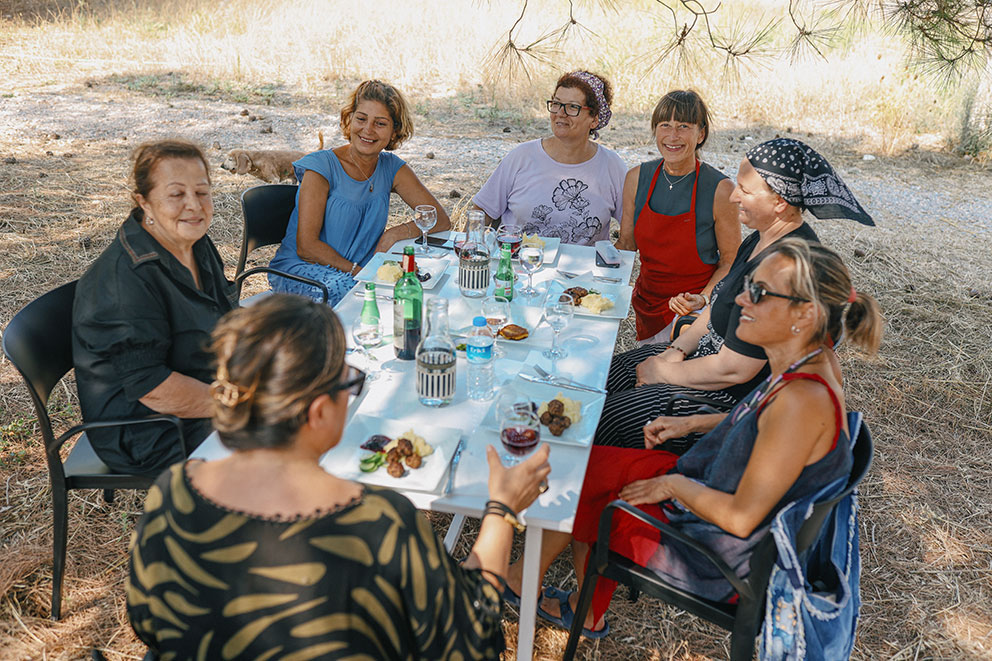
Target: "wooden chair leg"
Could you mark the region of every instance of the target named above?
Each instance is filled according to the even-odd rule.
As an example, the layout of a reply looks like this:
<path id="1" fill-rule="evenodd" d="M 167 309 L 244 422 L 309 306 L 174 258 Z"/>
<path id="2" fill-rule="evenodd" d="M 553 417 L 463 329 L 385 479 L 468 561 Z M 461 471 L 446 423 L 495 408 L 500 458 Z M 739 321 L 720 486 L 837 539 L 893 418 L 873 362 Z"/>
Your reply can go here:
<path id="1" fill-rule="evenodd" d="M 114 503 L 114 496 L 115 494 L 113 489 L 104 489 L 103 494 L 105 503 L 110 504 Z"/>
<path id="2" fill-rule="evenodd" d="M 51 612 L 51 619 L 59 621 L 61 613 L 62 587 L 65 569 L 66 559 L 67 531 L 67 494 L 64 487 L 58 488 L 53 485 L 53 578 Z"/>

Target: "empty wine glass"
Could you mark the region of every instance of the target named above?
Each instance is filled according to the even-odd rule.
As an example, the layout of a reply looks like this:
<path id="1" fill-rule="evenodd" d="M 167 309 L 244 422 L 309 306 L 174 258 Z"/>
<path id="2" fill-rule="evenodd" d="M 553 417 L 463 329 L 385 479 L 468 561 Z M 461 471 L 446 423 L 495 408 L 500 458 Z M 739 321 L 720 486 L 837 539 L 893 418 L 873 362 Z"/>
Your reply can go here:
<path id="1" fill-rule="evenodd" d="M 543 310 L 544 318 L 552 329 L 554 333 L 552 347 L 542 352 L 543 356 L 556 361 L 567 356 L 567 352 L 558 346 L 559 334 L 569 323 L 574 313 L 574 299 L 568 294 L 550 294 L 544 303 Z"/>
<path id="2" fill-rule="evenodd" d="M 492 296 L 486 299 L 483 303 L 482 313 L 486 320 L 488 326 L 494 337 L 494 357 L 501 357 L 505 356 L 505 352 L 499 347 L 499 330 L 508 323 L 510 312 L 510 305 L 508 300 L 504 297 Z"/>
<path id="3" fill-rule="evenodd" d="M 379 376 L 378 359 L 371 353 L 370 349 L 378 347 L 381 343 L 382 339 L 381 327 L 379 322 L 367 322 L 359 315 L 352 324 L 352 335 L 355 342 L 357 351 L 362 355 L 366 362 L 366 383 L 376 380 Z"/>
<path id="4" fill-rule="evenodd" d="M 501 441 L 504 449 L 503 460 L 506 465 L 511 466 L 520 462 L 536 448 L 539 442 L 541 427 L 535 404 L 526 396 L 511 387 L 505 387 L 500 393 L 496 402 Z"/>
<path id="5" fill-rule="evenodd" d="M 542 246 L 538 245 L 525 245 L 521 247 L 519 255 L 519 262 L 521 267 L 528 275 L 528 282 L 527 286 L 518 292 L 526 298 L 533 298 L 540 293 L 533 287 L 533 274 L 542 267 L 544 259 L 544 250 Z"/>
<path id="6" fill-rule="evenodd" d="M 416 254 L 429 257 L 435 255 L 435 251 L 428 246 L 427 241 L 427 232 L 434 227 L 437 221 L 436 208 L 431 205 L 417 205 L 414 210 L 414 219 L 416 226 L 422 231 L 422 245 L 416 249 Z"/>

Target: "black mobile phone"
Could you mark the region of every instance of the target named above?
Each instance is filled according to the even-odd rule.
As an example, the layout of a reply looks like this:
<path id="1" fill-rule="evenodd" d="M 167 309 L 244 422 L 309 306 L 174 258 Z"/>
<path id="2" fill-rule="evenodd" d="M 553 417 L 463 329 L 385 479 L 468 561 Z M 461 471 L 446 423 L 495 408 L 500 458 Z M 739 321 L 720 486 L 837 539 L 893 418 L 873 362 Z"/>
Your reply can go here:
<path id="1" fill-rule="evenodd" d="M 595 257 L 595 263 L 597 267 L 610 268 L 619 268 L 621 264 L 612 264 L 606 263 L 598 252 L 596 252 Z"/>

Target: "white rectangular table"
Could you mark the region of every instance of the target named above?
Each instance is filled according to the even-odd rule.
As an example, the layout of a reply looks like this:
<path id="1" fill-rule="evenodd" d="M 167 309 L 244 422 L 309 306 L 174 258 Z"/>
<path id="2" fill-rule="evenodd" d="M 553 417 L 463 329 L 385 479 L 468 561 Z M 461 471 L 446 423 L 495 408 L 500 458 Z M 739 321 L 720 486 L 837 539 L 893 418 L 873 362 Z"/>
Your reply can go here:
<path id="1" fill-rule="evenodd" d="M 444 543 L 450 551 L 459 533 L 463 516 L 480 516 L 488 495 L 487 487 L 488 467 L 483 443 L 468 442 L 492 403 L 468 400 L 466 389 L 466 362 L 459 358 L 456 395 L 450 405 L 440 408 L 427 408 L 418 402 L 414 383 L 415 361 L 395 361 L 392 347 L 389 343 L 374 350 L 381 363 L 393 361 L 351 406 L 348 414 L 404 420 L 424 436 L 433 425 L 460 429 L 466 442 L 455 477 L 454 487 L 448 495 L 401 490 L 419 509 L 447 512 L 457 515 Z M 571 532 L 592 441 L 586 446 L 551 442 L 549 489 L 521 515 L 526 528 L 517 659 L 530 659 L 532 655 L 539 584 L 539 561 L 543 530 Z M 604 387 L 620 320 L 576 315 L 559 339 L 570 354 L 556 363 L 556 372 L 587 384 Z M 507 356 L 497 362 L 497 380 L 515 375 L 534 350 L 550 347 L 552 333 L 547 324 L 541 324 L 540 297 L 527 302 L 516 296 L 511 307 L 511 321 L 522 321 L 532 332 L 533 342 L 518 346 L 508 341 L 499 342 Z M 621 279 L 623 286 L 628 283 L 633 265 L 633 253 L 622 251 L 622 265 L 618 269 L 597 268 L 594 264 L 595 251 L 591 247 L 562 245 L 555 264 L 546 265 L 534 277 L 537 286 L 559 277 L 555 269 L 580 273 L 591 272 Z M 452 328 L 469 326 L 473 317 L 481 313 L 481 300 L 461 297 L 457 284 L 457 261 L 451 250 L 436 249 L 450 263 L 439 284 L 425 292 L 425 302 L 435 295 L 449 299 L 449 320 Z M 362 282 L 335 307 L 346 330 L 360 313 L 363 299 L 352 294 L 364 290 Z M 200 458 L 215 458 L 226 453 L 213 435 L 193 455 Z M 392 323 L 392 302 L 378 301 L 385 329 Z M 322 463 L 332 473 L 335 465 L 326 456 Z M 377 287 L 377 294 L 392 294 L 391 287 Z M 396 245 L 390 250 L 400 252 L 408 241 Z M 526 277 L 522 273 L 517 286 L 523 287 Z"/>

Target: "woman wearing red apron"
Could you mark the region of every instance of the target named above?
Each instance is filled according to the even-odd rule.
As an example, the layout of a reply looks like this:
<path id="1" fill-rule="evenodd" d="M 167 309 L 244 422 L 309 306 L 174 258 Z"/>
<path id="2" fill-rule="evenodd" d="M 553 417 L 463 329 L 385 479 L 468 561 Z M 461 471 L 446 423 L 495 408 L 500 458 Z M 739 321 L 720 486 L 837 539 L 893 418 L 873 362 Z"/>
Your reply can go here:
<path id="1" fill-rule="evenodd" d="M 697 94 L 691 91 L 673 91 L 664 96 L 653 111 L 652 126 L 662 160 L 643 164 L 629 171 L 624 185 L 624 209 L 618 248 L 640 250 L 641 270 L 635 286 L 632 302 L 636 315 L 637 339 L 642 342 L 652 339 L 679 314 L 686 314 L 704 306 L 714 285 L 727 273 L 740 244 L 740 231 L 736 207 L 728 201 L 733 185 L 725 175 L 696 157 L 708 135 L 709 124 L 706 106 Z"/>

